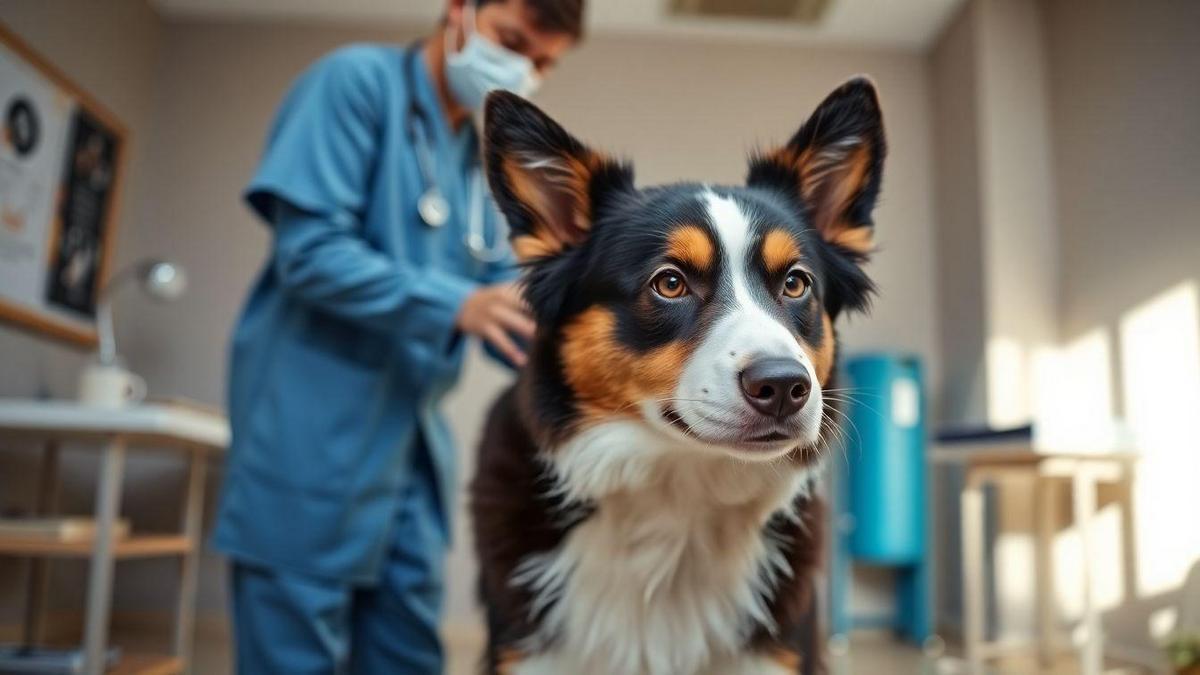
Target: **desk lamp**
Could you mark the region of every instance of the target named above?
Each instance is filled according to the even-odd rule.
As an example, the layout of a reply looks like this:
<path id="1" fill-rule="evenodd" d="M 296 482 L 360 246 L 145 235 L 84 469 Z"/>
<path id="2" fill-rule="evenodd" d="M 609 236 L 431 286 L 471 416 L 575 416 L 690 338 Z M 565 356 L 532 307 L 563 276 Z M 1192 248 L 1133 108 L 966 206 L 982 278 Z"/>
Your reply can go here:
<path id="1" fill-rule="evenodd" d="M 148 259 L 134 264 L 115 275 L 104 288 L 100 295 L 97 311 L 97 328 L 99 336 L 99 348 L 98 357 L 99 363 L 105 366 L 116 365 L 118 356 L 114 331 L 112 307 L 114 296 L 125 284 L 135 280 L 150 297 L 163 301 L 172 301 L 180 297 L 187 288 L 187 279 L 184 270 L 172 262 L 162 260 Z"/>

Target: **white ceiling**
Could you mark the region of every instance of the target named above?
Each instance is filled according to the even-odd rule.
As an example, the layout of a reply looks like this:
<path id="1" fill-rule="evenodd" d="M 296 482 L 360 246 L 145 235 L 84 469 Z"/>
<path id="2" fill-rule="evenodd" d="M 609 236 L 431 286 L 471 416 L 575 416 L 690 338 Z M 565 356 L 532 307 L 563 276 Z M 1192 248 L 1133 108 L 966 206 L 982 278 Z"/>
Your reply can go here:
<path id="1" fill-rule="evenodd" d="M 963 0 L 834 0 L 819 24 L 814 26 L 795 26 L 784 23 L 694 20 L 668 16 L 666 9 L 669 0 L 588 0 L 588 31 L 595 34 L 636 34 L 688 38 L 875 46 L 919 49 L 928 45 Z M 201 17 L 235 19 L 293 19 L 346 22 L 382 22 L 433 24 L 442 13 L 445 0 L 153 0 L 165 14 L 176 17 Z"/>

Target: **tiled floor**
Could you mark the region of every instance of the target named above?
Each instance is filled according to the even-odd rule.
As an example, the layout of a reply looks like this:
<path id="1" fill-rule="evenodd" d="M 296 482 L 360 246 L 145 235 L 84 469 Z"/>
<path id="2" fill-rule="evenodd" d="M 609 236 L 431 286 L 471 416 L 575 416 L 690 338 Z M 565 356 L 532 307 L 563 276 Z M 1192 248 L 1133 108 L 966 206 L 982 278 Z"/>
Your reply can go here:
<path id="1" fill-rule="evenodd" d="M 829 675 L 930 675 L 941 672 L 923 658 L 920 651 L 913 647 L 897 643 L 882 635 L 864 634 L 854 636 L 849 652 L 845 656 L 831 658 Z M 483 643 L 483 634 L 472 626 L 447 629 L 445 636 L 448 660 L 447 675 L 479 675 L 478 665 Z M 225 675 L 229 674 L 230 648 L 228 639 L 210 625 L 198 637 L 195 672 L 207 675 Z"/>
<path id="2" fill-rule="evenodd" d="M 866 632 L 853 635 L 848 649 L 829 655 L 829 675 L 956 675 L 964 672 L 953 648 L 943 658 L 926 658 L 918 648 L 892 640 L 887 634 Z M 199 621 L 197 628 L 194 673 L 201 675 L 231 675 L 232 649 L 225 622 L 216 618 Z M 471 623 L 447 629 L 444 633 L 448 659 L 447 675 L 476 675 L 483 642 L 482 631 Z M 169 621 L 118 621 L 114 623 L 112 641 L 130 652 L 162 652 L 169 641 Z M 988 675 L 1066 675 L 1078 672 L 1074 663 L 1067 658 L 1057 668 L 1041 672 L 1032 661 L 1013 660 L 992 669 Z M 1133 674 L 1147 671 L 1129 669 L 1107 671 Z M 15 636 L 3 635 L 9 639 Z"/>
<path id="3" fill-rule="evenodd" d="M 829 656 L 829 675 L 954 675 L 965 672 L 958 663 L 955 650 L 951 649 L 946 657 L 935 659 L 926 658 L 918 648 L 896 641 L 882 633 L 860 633 L 854 635 L 847 652 Z M 448 659 L 447 675 L 476 675 L 483 642 L 483 635 L 472 627 L 448 630 L 445 637 Z M 197 647 L 196 673 L 207 675 L 228 675 L 229 671 L 230 646 L 226 638 L 210 630 L 201 634 Z M 989 675 L 1029 675 L 1040 672 L 1031 661 L 1012 660 L 993 669 Z M 1042 675 L 1066 675 L 1079 672 L 1072 661 L 1066 660 L 1051 671 L 1041 671 Z M 1145 671 L 1128 670 L 1111 672 L 1141 673 Z"/>

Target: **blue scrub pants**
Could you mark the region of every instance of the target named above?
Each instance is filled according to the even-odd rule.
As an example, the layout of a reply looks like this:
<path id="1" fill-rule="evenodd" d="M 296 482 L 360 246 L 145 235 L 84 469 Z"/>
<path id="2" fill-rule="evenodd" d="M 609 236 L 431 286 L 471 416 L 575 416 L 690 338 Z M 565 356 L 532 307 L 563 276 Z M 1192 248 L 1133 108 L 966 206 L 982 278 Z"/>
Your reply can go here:
<path id="1" fill-rule="evenodd" d="M 443 672 L 444 658 L 438 632 L 444 585 L 444 559 L 448 542 L 439 517 L 440 504 L 427 450 L 417 447 L 418 466 L 413 472 L 390 535 L 389 551 L 378 585 L 360 586 L 237 561 L 232 564 L 231 577 L 236 653 L 236 672 L 241 675 L 362 674 L 434 675 Z"/>

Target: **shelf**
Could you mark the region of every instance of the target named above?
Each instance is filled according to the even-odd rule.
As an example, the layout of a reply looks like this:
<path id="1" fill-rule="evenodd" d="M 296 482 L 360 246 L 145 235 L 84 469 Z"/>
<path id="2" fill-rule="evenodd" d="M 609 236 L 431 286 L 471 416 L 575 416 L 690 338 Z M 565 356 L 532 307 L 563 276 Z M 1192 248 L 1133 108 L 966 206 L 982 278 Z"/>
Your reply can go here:
<path id="1" fill-rule="evenodd" d="M 4 537 L 0 540 L 0 555 L 42 557 L 89 557 L 92 553 L 93 541 L 56 541 L 36 538 Z M 181 535 L 135 535 L 115 542 L 113 555 L 117 558 L 133 558 L 184 555 L 192 550 L 187 538 Z"/>
<path id="2" fill-rule="evenodd" d="M 116 665 L 106 671 L 106 675 L 177 675 L 183 672 L 184 666 L 182 659 L 174 656 L 131 653 L 123 656 Z M 57 650 L 62 653 L 64 662 L 60 665 L 64 668 L 70 668 L 69 663 L 82 664 L 83 657 L 82 651 L 74 647 Z M 23 670 L 18 665 L 16 672 L 35 672 L 32 663 L 28 670 Z M 37 669 L 36 672 L 43 672 L 43 669 Z M 53 672 L 61 672 L 58 668 Z M 41 664 L 40 660 L 36 662 Z"/>
<path id="3" fill-rule="evenodd" d="M 108 675 L 176 675 L 183 671 L 183 663 L 181 659 L 169 656 L 137 654 L 130 654 L 124 656 L 113 669 L 107 671 Z"/>

